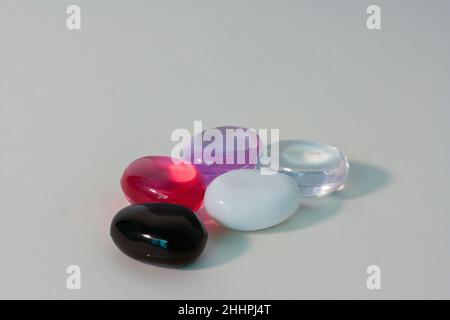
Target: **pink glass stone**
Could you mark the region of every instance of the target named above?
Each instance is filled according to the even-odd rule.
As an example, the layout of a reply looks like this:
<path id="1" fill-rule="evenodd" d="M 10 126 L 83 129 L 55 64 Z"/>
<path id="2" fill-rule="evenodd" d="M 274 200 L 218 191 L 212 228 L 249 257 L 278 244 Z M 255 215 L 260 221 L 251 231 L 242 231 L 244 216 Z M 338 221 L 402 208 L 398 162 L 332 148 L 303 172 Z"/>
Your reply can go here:
<path id="1" fill-rule="evenodd" d="M 128 199 L 132 204 L 137 204 L 161 202 L 176 204 L 184 206 L 192 210 L 196 210 L 201 206 L 205 191 L 205 185 L 202 178 L 197 169 L 194 165 L 182 162 L 178 164 L 173 161 L 171 157 L 157 156 L 147 156 L 134 161 L 126 168 L 121 179 L 121 186 L 124 193 Z"/>
<path id="2" fill-rule="evenodd" d="M 232 170 L 243 169 L 252 169 L 256 167 L 258 161 L 258 157 L 261 153 L 263 149 L 263 143 L 256 132 L 243 127 L 231 126 L 224 126 L 206 130 L 192 138 L 191 142 L 183 151 L 183 159 L 195 165 L 203 177 L 206 184 L 207 185 L 218 176 Z M 216 141 L 215 134 L 220 134 L 221 140 Z"/>

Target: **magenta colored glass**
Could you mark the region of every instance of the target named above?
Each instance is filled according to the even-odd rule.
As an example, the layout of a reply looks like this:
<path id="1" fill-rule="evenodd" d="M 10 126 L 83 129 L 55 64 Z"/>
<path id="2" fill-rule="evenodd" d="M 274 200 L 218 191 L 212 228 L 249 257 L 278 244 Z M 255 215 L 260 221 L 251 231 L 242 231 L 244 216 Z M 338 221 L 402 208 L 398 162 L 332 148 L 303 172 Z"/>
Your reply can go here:
<path id="1" fill-rule="evenodd" d="M 202 204 L 205 191 L 205 185 L 202 177 L 195 166 L 189 163 L 180 163 L 176 164 L 172 158 L 163 156 L 147 156 L 133 161 L 125 170 L 121 179 L 121 185 L 125 195 L 132 204 L 156 203 L 160 202 L 176 204 L 184 206 L 194 211 L 198 209 Z"/>
<path id="2" fill-rule="evenodd" d="M 206 130 L 192 138 L 191 142 L 183 151 L 183 159 L 192 163 L 197 167 L 207 185 L 218 176 L 232 170 L 241 169 L 252 169 L 256 167 L 258 161 L 258 157 L 261 153 L 262 149 L 262 142 L 255 130 L 234 126 L 224 126 Z"/>

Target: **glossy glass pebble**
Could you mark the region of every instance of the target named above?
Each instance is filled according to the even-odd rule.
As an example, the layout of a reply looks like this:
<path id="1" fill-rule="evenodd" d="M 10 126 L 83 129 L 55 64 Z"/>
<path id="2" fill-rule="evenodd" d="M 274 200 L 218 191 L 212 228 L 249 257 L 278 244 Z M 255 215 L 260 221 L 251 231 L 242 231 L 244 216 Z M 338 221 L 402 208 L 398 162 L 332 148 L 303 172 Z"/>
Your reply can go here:
<path id="1" fill-rule="evenodd" d="M 256 132 L 245 128 L 233 126 L 224 126 L 203 131 L 201 134 L 193 137 L 190 144 L 186 146 L 183 152 L 183 159 L 195 165 L 203 176 L 204 180 L 207 185 L 218 176 L 232 170 L 241 169 L 245 168 L 250 169 L 257 167 L 258 158 L 262 149 L 262 143 Z M 214 140 L 220 134 L 222 140 Z M 200 150 L 197 154 L 194 150 Z"/>
<path id="2" fill-rule="evenodd" d="M 182 162 L 178 164 L 174 163 L 170 157 L 158 156 L 148 156 L 136 160 L 129 165 L 124 172 L 121 181 L 121 186 L 124 193 L 130 202 L 134 204 L 162 202 L 182 205 L 190 209 L 195 211 L 201 206 L 206 188 L 202 178 L 197 169 L 194 165 Z"/>
<path id="3" fill-rule="evenodd" d="M 268 150 L 275 148 L 279 148 L 279 171 L 292 177 L 296 182 L 299 188 L 301 195 L 307 197 L 317 197 L 324 196 L 341 188 L 344 184 L 347 178 L 349 171 L 349 165 L 347 159 L 337 148 L 327 145 L 310 141 L 302 140 L 283 140 L 268 146 Z M 264 156 L 260 158 L 258 166 L 263 168 L 268 162 Z"/>
<path id="4" fill-rule="evenodd" d="M 211 217 L 224 226 L 231 229 L 242 231 L 248 231 L 264 229 L 278 224 L 284 221 L 293 215 L 299 206 L 300 202 L 297 185 L 293 179 L 286 175 L 279 173 L 272 175 L 262 175 L 259 170 L 241 169 L 226 173 L 216 178 L 207 188 L 204 203 L 206 210 Z"/>
<path id="5" fill-rule="evenodd" d="M 149 204 L 132 205 L 123 209 L 118 212 L 111 223 L 110 232 L 112 238 L 117 247 L 124 253 L 130 257 L 140 261 L 152 264 L 167 266 L 180 266 L 185 265 L 195 260 L 202 252 L 205 247 L 207 240 L 207 232 L 203 225 L 194 213 L 187 208 L 177 205 L 165 203 L 153 203 Z"/>

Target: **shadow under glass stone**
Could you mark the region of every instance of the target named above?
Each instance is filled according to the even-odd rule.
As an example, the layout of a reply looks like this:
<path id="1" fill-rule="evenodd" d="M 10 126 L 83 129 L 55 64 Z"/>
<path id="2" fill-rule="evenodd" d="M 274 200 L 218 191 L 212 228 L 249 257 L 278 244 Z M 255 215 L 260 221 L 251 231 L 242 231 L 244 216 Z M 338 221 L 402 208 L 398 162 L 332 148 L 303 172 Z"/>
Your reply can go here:
<path id="1" fill-rule="evenodd" d="M 388 185 L 392 179 L 391 173 L 385 169 L 381 167 L 366 163 L 357 161 L 349 161 L 350 168 L 348 177 L 345 186 L 342 190 L 336 192 L 333 196 L 343 200 L 356 198 L 368 195 L 377 191 Z"/>

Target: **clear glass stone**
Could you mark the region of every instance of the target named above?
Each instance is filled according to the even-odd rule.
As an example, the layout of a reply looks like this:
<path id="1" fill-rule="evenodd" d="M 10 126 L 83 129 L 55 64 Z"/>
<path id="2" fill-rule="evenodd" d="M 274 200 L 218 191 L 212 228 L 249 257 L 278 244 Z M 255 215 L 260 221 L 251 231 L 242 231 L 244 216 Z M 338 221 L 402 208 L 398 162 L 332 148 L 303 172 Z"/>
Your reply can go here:
<path id="1" fill-rule="evenodd" d="M 306 140 L 282 140 L 267 147 L 268 153 L 263 155 L 259 160 L 258 167 L 270 168 L 274 161 L 269 158 L 276 155 L 271 150 L 275 151 L 278 146 L 279 150 L 279 166 L 278 171 L 289 175 L 295 180 L 299 188 L 301 195 L 307 197 L 319 197 L 327 195 L 343 187 L 348 175 L 349 169 L 348 159 L 336 148 L 328 145 Z"/>

